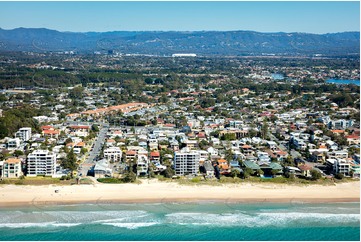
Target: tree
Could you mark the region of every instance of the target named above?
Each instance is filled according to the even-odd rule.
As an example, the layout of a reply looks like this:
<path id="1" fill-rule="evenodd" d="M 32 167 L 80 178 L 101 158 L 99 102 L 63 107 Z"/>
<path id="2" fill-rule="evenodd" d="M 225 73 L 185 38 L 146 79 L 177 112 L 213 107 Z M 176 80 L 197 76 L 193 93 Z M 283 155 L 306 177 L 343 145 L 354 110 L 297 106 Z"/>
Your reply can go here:
<path id="1" fill-rule="evenodd" d="M 25 154 L 24 153 L 24 152 L 20 150 L 15 150 L 13 154 L 17 157 L 18 157 Z"/>
<path id="2" fill-rule="evenodd" d="M 175 173 L 174 170 L 169 166 L 171 165 L 165 165 L 168 167 L 163 171 L 161 172 L 161 176 L 162 175 L 167 178 L 171 178 L 173 177 Z"/>
<path id="3" fill-rule="evenodd" d="M 273 169 L 272 168 L 271 173 L 273 177 L 278 173 L 279 173 L 279 170 L 275 170 Z"/>
<path id="4" fill-rule="evenodd" d="M 71 138 L 67 138 L 65 141 L 65 145 L 66 144 L 72 143 L 72 139 Z"/>
<path id="5" fill-rule="evenodd" d="M 244 179 L 250 177 L 250 175 L 254 173 L 252 169 L 247 167 L 243 169 L 242 178 Z"/>
<path id="6" fill-rule="evenodd" d="M 99 127 L 95 124 L 93 124 L 91 128 L 91 130 L 95 132 L 99 132 Z"/>
<path id="7" fill-rule="evenodd" d="M 266 120 L 264 120 L 263 123 L 261 130 L 261 136 L 263 139 L 267 139 L 268 133 L 268 124 Z"/>
<path id="8" fill-rule="evenodd" d="M 320 172 L 314 169 L 313 168 L 310 172 L 311 176 L 312 181 L 313 180 L 317 180 L 321 178 L 322 176 Z"/>
<path id="9" fill-rule="evenodd" d="M 221 140 L 236 140 L 236 134 L 234 133 L 226 133 L 221 136 Z"/>
<path id="10" fill-rule="evenodd" d="M 73 99 L 81 99 L 83 94 L 84 88 L 82 87 L 74 87 L 74 88 L 69 90 L 69 97 Z"/>
<path id="11" fill-rule="evenodd" d="M 126 183 L 132 183 L 136 181 L 136 174 L 131 170 L 127 172 L 126 172 L 124 176 L 123 176 L 121 180 Z"/>
<path id="12" fill-rule="evenodd" d="M 8 128 L 6 126 L 0 118 L 0 139 L 1 139 L 7 136 L 9 132 Z"/>
<path id="13" fill-rule="evenodd" d="M 74 154 L 73 149 L 71 149 L 67 155 L 68 156 L 64 159 L 63 164 L 62 164 L 65 169 L 68 169 L 72 171 L 75 171 L 77 168 L 78 167 L 77 160 L 75 153 Z"/>
<path id="14" fill-rule="evenodd" d="M 259 168 L 256 172 L 258 176 L 260 176 L 264 174 L 264 171 L 260 169 Z"/>
<path id="15" fill-rule="evenodd" d="M 342 180 L 344 177 L 345 176 L 341 173 L 337 173 L 337 175 L 336 173 L 334 177 L 337 179 Z"/>
<path id="16" fill-rule="evenodd" d="M 89 151 L 87 149 L 83 147 L 82 149 L 81 147 L 81 154 L 83 155 Z"/>
<path id="17" fill-rule="evenodd" d="M 241 172 L 237 169 L 232 169 L 230 174 L 233 178 L 238 177 L 240 176 Z"/>
<path id="18" fill-rule="evenodd" d="M 208 142 L 205 140 L 201 140 L 198 145 L 199 145 L 199 148 L 203 150 L 204 150 L 209 147 L 209 142 Z"/>

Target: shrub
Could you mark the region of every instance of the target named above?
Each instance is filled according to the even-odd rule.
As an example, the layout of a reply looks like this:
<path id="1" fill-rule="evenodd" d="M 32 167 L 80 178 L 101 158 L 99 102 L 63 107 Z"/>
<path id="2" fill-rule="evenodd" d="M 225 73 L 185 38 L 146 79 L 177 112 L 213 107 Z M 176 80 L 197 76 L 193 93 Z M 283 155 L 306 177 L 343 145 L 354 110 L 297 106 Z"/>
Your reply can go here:
<path id="1" fill-rule="evenodd" d="M 335 176 L 335 178 L 340 180 L 344 178 L 344 175 L 342 173 L 338 173 L 336 174 L 335 174 L 334 178 Z"/>
<path id="2" fill-rule="evenodd" d="M 103 183 L 123 183 L 120 179 L 114 178 L 98 178 L 97 181 Z"/>
<path id="3" fill-rule="evenodd" d="M 232 176 L 230 177 L 236 178 L 234 177 L 239 177 L 241 173 L 240 172 L 239 170 L 233 169 L 232 168 L 230 175 Z"/>
<path id="4" fill-rule="evenodd" d="M 197 183 L 201 182 L 201 178 L 199 177 L 195 177 L 190 180 L 192 183 Z"/>
<path id="5" fill-rule="evenodd" d="M 222 183 L 240 183 L 241 181 L 241 179 L 239 178 L 234 178 L 222 176 L 219 181 Z"/>
<path id="6" fill-rule="evenodd" d="M 311 175 L 311 179 L 313 180 L 317 180 L 321 178 L 322 176 L 320 172 L 314 169 L 313 169 L 310 171 Z"/>
<path id="7" fill-rule="evenodd" d="M 126 183 L 132 183 L 136 181 L 136 174 L 134 172 L 130 171 L 131 172 L 127 172 L 124 177 L 121 178 L 122 181 Z"/>

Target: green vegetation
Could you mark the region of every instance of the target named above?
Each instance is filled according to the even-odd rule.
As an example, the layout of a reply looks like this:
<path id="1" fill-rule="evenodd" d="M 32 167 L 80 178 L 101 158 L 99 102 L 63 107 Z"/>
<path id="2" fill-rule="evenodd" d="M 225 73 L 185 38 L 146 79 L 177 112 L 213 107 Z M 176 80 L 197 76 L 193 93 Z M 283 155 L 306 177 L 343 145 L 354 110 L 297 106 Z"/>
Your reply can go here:
<path id="1" fill-rule="evenodd" d="M 66 158 L 63 160 L 62 165 L 63 168 L 68 169 L 71 171 L 73 171 L 77 170 L 78 166 L 76 154 L 75 156 L 74 152 L 72 148 L 68 153 Z"/>
<path id="2" fill-rule="evenodd" d="M 62 180 L 59 178 L 55 178 L 39 176 L 37 177 L 26 177 L 22 179 L 18 178 L 20 179 L 13 178 L 5 179 L 0 180 L 0 184 L 5 184 L 24 185 L 49 185 L 53 184 L 62 185 L 72 185 L 76 184 L 76 183 L 75 179 L 63 180 Z"/>
<path id="3" fill-rule="evenodd" d="M 321 178 L 322 176 L 322 174 L 318 171 L 314 169 L 313 169 L 310 171 L 311 175 L 311 179 L 313 180 L 317 180 Z"/>
<path id="4" fill-rule="evenodd" d="M 97 181 L 103 183 L 124 183 L 121 179 L 115 178 L 98 178 Z"/>
<path id="5" fill-rule="evenodd" d="M 14 109 L 5 109 L 3 113 L 3 117 L 0 117 L 0 139 L 1 139 L 7 136 L 10 137 L 22 127 L 31 127 L 35 132 L 39 132 L 39 126 L 37 122 L 32 118 L 35 116 L 44 115 L 42 113 L 42 109 L 38 109 L 25 105 Z"/>

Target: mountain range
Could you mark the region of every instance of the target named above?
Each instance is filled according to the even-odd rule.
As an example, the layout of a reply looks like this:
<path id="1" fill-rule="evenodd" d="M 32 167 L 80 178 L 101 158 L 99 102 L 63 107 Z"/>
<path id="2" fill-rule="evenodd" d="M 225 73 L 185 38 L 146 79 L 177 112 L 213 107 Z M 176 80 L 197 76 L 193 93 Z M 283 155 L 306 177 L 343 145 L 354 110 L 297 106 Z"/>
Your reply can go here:
<path id="1" fill-rule="evenodd" d="M 0 29 L 0 51 L 12 51 L 55 52 L 72 51 L 80 53 L 92 53 L 96 51 L 107 51 L 112 50 L 120 53 L 129 54 L 170 55 L 177 53 L 193 53 L 202 56 L 231 56 L 254 55 L 322 55 L 330 56 L 335 55 L 354 55 L 358 56 L 360 52 L 360 32 L 347 32 L 322 34 L 298 33 L 286 33 L 282 32 L 274 33 L 264 33 L 252 31 L 191 31 L 187 32 L 173 31 L 125 31 L 103 32 L 88 32 L 84 33 L 70 32 L 63 32 L 42 28 L 18 28 L 10 30 Z"/>

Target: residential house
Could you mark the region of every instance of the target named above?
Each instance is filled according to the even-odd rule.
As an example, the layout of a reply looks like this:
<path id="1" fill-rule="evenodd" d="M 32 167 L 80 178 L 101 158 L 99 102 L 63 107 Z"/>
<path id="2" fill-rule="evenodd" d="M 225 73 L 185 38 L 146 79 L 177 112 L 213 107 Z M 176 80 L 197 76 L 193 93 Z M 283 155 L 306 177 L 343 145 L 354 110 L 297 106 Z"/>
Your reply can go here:
<path id="1" fill-rule="evenodd" d="M 348 157 L 348 152 L 343 150 L 339 150 L 341 151 L 332 151 L 327 153 L 328 158 L 333 159 L 347 159 Z"/>
<path id="2" fill-rule="evenodd" d="M 209 160 L 205 160 L 200 162 L 200 171 L 204 174 L 206 178 L 214 178 L 215 171 L 213 165 L 212 167 L 212 162 Z"/>
<path id="3" fill-rule="evenodd" d="M 312 151 L 311 158 L 314 162 L 323 163 L 325 162 L 326 158 L 325 154 L 324 152 L 314 151 L 313 153 Z"/>
<path id="4" fill-rule="evenodd" d="M 223 159 L 218 159 L 218 164 L 220 165 L 218 165 L 220 172 L 220 174 L 225 175 L 225 174 L 229 174 L 230 172 L 230 168 L 228 164 L 227 160 Z"/>
<path id="5" fill-rule="evenodd" d="M 146 176 L 148 173 L 149 164 L 148 157 L 144 155 L 139 155 L 137 161 L 137 176 Z"/>
<path id="6" fill-rule="evenodd" d="M 69 126 L 70 131 L 70 135 L 72 135 L 80 137 L 85 137 L 89 135 L 89 130 L 90 132 L 91 128 L 89 125 L 76 125 L 72 126 Z"/>
<path id="7" fill-rule="evenodd" d="M 15 150 L 20 148 L 20 144 L 21 142 L 19 138 L 10 138 L 9 140 L 8 138 L 7 145 L 7 149 L 11 150 Z"/>
<path id="8" fill-rule="evenodd" d="M 329 128 L 336 129 L 346 129 L 352 126 L 353 126 L 354 123 L 353 120 L 338 119 L 340 120 L 330 121 L 329 124 Z"/>
<path id="9" fill-rule="evenodd" d="M 255 155 L 254 154 L 254 152 L 252 146 L 244 144 L 244 145 L 241 146 L 241 151 L 246 157 L 251 156 Z"/>
<path id="10" fill-rule="evenodd" d="M 57 130 L 51 126 L 47 125 L 48 126 L 43 126 L 41 127 L 42 131 L 42 135 L 45 137 L 49 138 L 53 138 L 57 139 L 60 133 L 60 132 L 61 131 Z"/>
<path id="11" fill-rule="evenodd" d="M 106 159 L 102 159 L 102 160 L 97 161 L 94 167 L 93 168 L 94 173 L 94 177 L 99 178 L 107 177 L 111 177 L 112 175 L 112 170 L 113 169 L 109 168 L 109 163 Z"/>
<path id="12" fill-rule="evenodd" d="M 360 137 L 361 136 L 357 135 L 352 134 L 352 135 L 345 136 L 345 137 L 347 141 L 348 145 L 356 145 L 360 144 Z"/>
<path id="13" fill-rule="evenodd" d="M 295 146 L 297 150 L 306 150 L 307 146 L 307 144 L 302 140 L 298 138 L 293 138 L 293 143 Z"/>
<path id="14" fill-rule="evenodd" d="M 126 152 L 126 161 L 130 161 L 131 160 L 135 161 L 137 156 L 137 151 L 133 150 L 129 150 L 127 151 Z"/>
<path id="15" fill-rule="evenodd" d="M 160 152 L 158 151 L 154 151 L 150 152 L 150 161 L 154 163 L 159 163 L 160 161 Z"/>
<path id="16" fill-rule="evenodd" d="M 299 165 L 298 167 L 301 171 L 301 175 L 305 177 L 309 177 L 311 176 L 311 172 L 310 172 L 312 169 L 312 167 L 308 165 L 304 164 Z"/>

